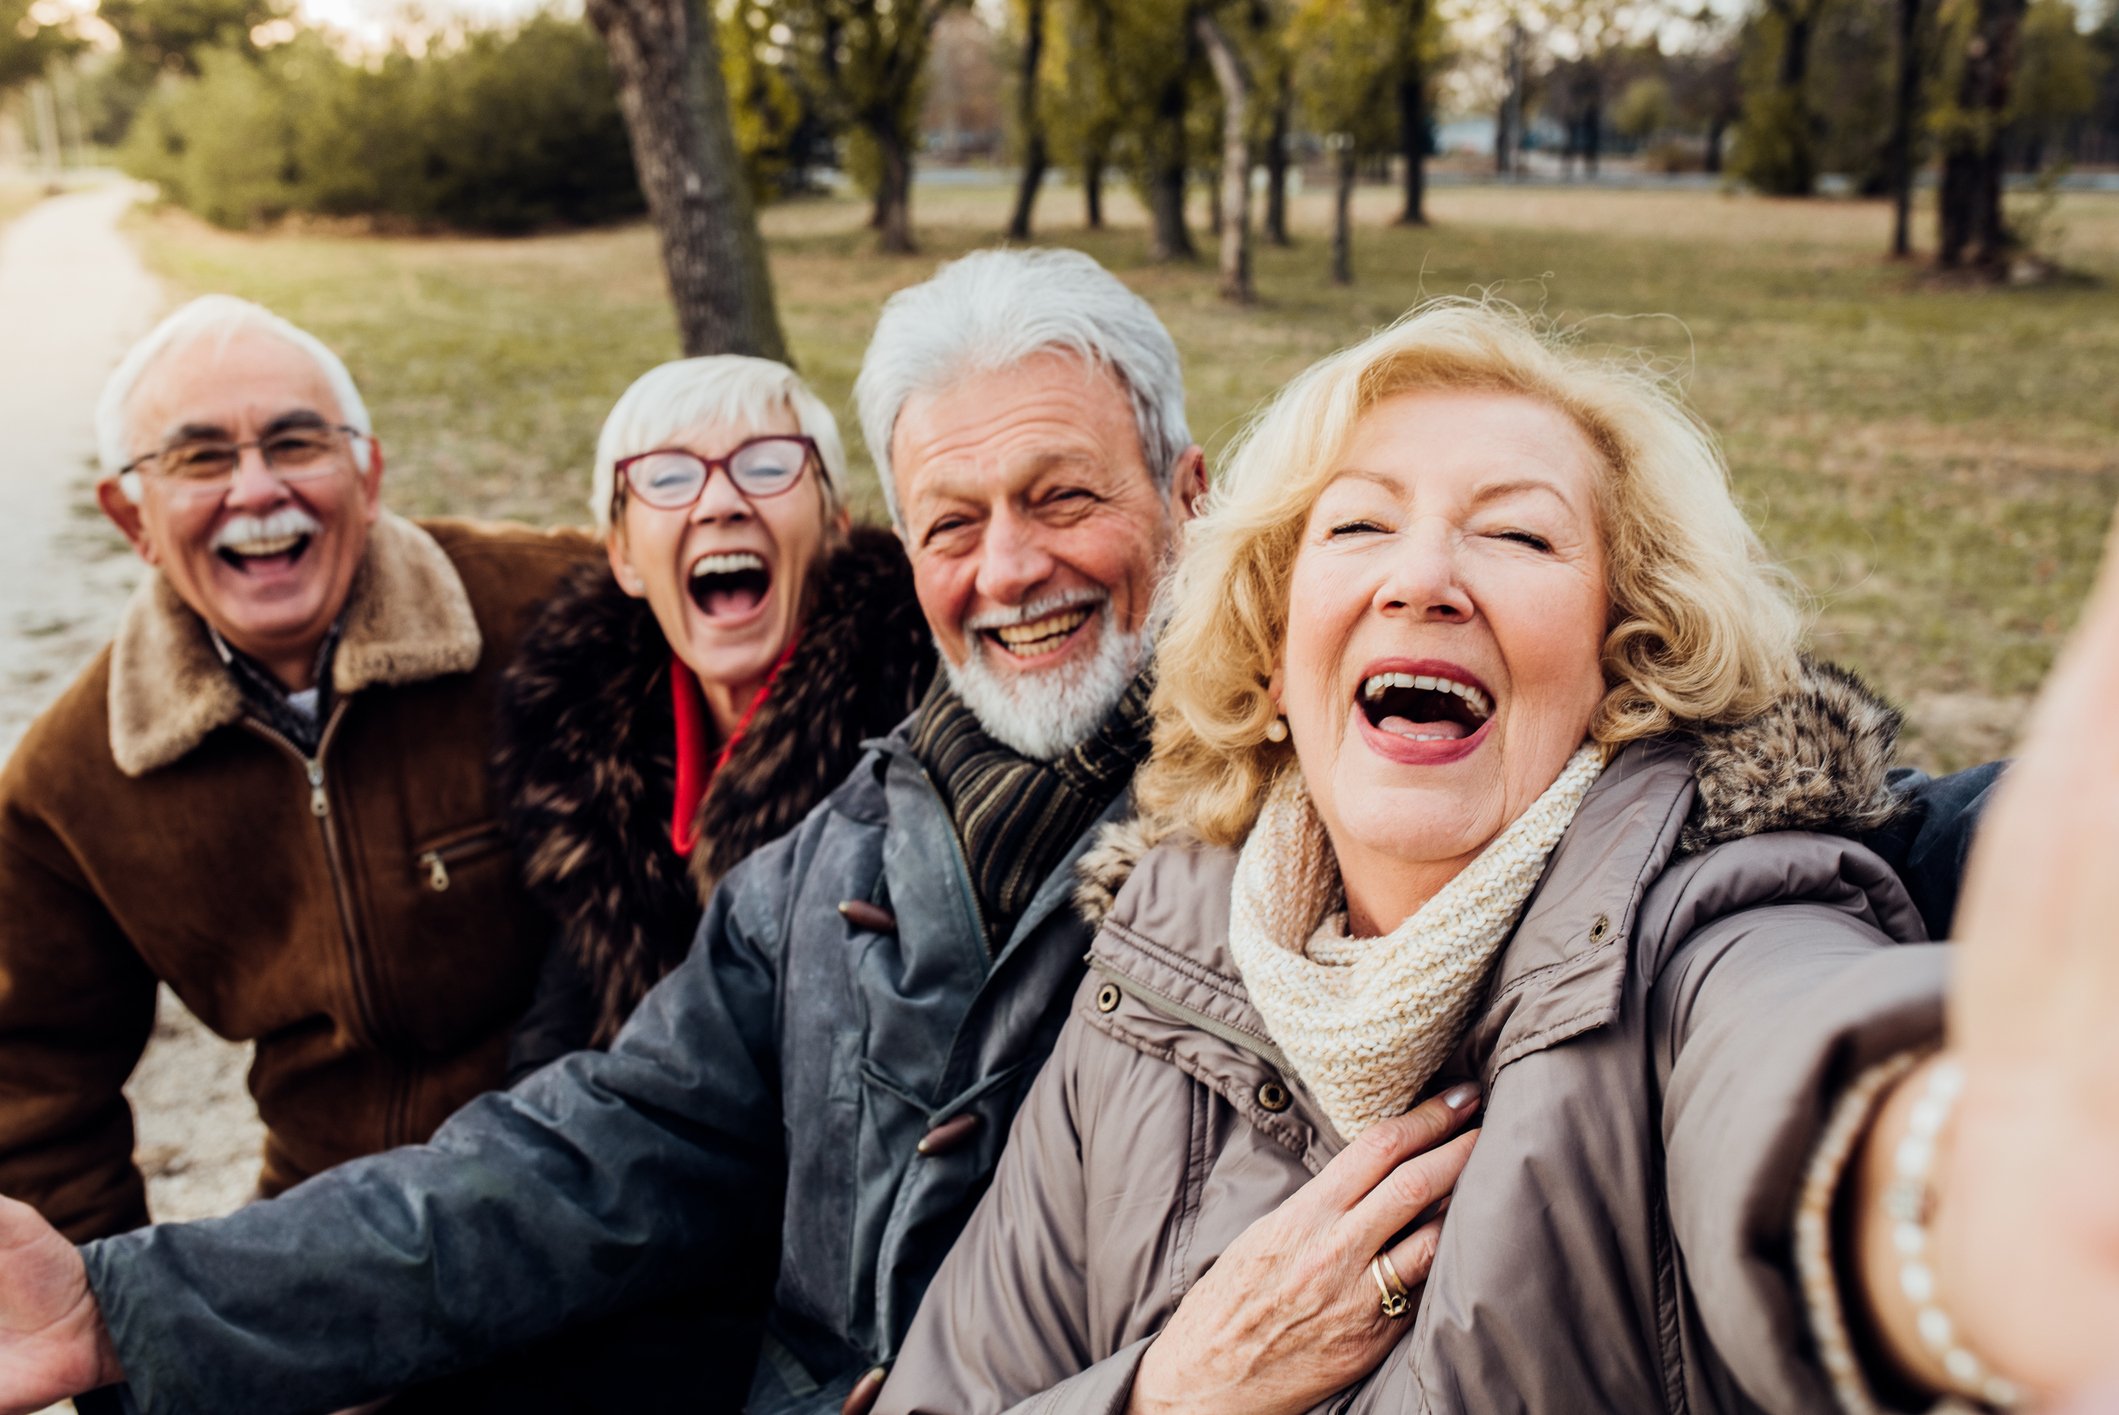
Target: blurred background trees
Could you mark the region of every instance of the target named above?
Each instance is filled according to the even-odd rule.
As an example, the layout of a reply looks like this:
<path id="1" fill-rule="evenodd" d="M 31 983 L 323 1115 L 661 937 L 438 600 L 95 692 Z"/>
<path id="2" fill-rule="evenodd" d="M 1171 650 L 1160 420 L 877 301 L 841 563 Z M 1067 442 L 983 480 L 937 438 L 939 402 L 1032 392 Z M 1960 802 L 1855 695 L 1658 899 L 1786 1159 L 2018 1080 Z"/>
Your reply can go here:
<path id="1" fill-rule="evenodd" d="M 105 0 L 86 29 L 78 0 L 0 0 L 0 91 L 66 80 L 78 127 L 180 203 L 221 224 L 252 225 L 297 212 L 507 232 L 652 213 L 662 227 L 691 211 L 692 236 L 666 231 L 672 256 L 722 243 L 696 262 L 764 281 L 747 208 L 843 178 L 867 196 L 878 249 L 912 251 L 914 178 L 920 163 L 1005 163 L 1016 194 L 1004 230 L 1031 239 L 1049 175 L 1079 183 L 1083 225 L 1101 225 L 1111 180 L 1123 179 L 1142 200 L 1155 259 L 1194 260 L 1200 201 L 1222 249 L 1225 292 L 1246 299 L 1248 242 L 1288 243 L 1288 197 L 1307 170 L 1348 207 L 1361 180 L 1400 183 L 1396 219 L 1422 221 L 1425 174 L 1441 122 L 1489 124 L 1479 160 L 1498 175 L 1596 179 L 1614 157 L 1629 171 L 1718 173 L 1768 195 L 1807 198 L 1823 188 L 1899 200 L 1906 252 L 1915 186 L 1934 181 L 1944 262 L 1997 273 L 2022 246 L 2003 218 L 2002 191 L 2022 174 L 2119 163 L 2119 0 L 584 0 L 585 19 L 558 9 L 504 26 L 416 26 L 381 52 L 304 24 L 289 0 Z M 1337 279 L 1353 276 L 1342 226 L 1328 267 Z"/>

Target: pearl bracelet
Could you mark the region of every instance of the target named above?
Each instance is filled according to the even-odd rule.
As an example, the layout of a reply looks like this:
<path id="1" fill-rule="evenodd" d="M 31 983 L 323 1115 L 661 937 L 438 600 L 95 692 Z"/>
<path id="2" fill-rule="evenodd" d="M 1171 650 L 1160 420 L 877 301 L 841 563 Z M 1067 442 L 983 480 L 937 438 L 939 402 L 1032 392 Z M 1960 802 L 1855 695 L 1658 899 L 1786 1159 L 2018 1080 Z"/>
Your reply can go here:
<path id="1" fill-rule="evenodd" d="M 1898 1286 L 1914 1307 L 1917 1330 L 1957 1387 L 1958 1393 L 1999 1409 L 2012 1409 L 2023 1397 L 2015 1383 L 1988 1371 L 1983 1362 L 1957 1339 L 1956 1327 L 1942 1306 L 1938 1283 L 1929 1261 L 1928 1220 L 1933 1209 L 1929 1183 L 1939 1139 L 1965 1086 L 1964 1071 L 1955 1060 L 1946 1058 L 1935 1063 L 1923 1093 L 1908 1112 L 1908 1128 L 1892 1155 L 1894 1176 L 1881 1197 L 1884 1210 L 1893 1220 L 1892 1239 L 1900 1261 Z"/>

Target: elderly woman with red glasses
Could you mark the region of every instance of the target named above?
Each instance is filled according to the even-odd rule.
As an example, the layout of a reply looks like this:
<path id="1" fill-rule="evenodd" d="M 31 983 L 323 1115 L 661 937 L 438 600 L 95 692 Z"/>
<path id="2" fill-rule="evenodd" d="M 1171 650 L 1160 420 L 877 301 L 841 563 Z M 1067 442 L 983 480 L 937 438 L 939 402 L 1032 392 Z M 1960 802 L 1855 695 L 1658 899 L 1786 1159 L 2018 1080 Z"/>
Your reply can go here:
<path id="1" fill-rule="evenodd" d="M 713 884 L 750 851 L 788 830 L 855 765 L 861 740 L 885 733 L 913 708 L 933 671 L 934 653 L 899 542 L 888 531 L 851 527 L 843 443 L 829 408 L 784 364 L 738 355 L 668 362 L 635 381 L 610 412 L 599 438 L 590 503 L 609 558 L 554 599 L 528 637 L 504 691 L 497 767 L 527 881 L 561 926 L 535 1004 L 516 1034 L 509 1068 L 514 1079 L 568 1051 L 608 1044 L 649 989 L 684 957 Z"/>
<path id="2" fill-rule="evenodd" d="M 527 637 L 502 691 L 496 771 L 526 883 L 559 924 L 534 1003 L 517 1028 L 508 1062 L 511 1082 L 574 1050 L 608 1046 L 649 990 L 685 957 L 714 884 L 755 848 L 786 832 L 854 768 L 863 739 L 884 734 L 915 707 L 935 668 L 934 650 L 900 543 L 889 531 L 851 525 L 844 449 L 832 412 L 789 367 L 766 359 L 721 355 L 664 363 L 634 382 L 610 412 L 599 437 L 590 502 L 609 557 L 555 596 Z M 393 1409 L 546 1412 L 665 1407 L 696 1386 L 696 1349 L 712 1297 L 702 1293 L 616 1316 L 495 1364 L 401 1394 Z"/>

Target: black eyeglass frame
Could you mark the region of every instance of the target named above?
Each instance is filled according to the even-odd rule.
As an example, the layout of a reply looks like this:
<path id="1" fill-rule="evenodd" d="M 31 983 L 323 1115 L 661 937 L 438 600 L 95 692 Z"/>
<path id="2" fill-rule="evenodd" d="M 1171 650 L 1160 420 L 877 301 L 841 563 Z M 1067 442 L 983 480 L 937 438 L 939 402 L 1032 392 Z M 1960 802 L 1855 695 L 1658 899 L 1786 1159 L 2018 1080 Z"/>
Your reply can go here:
<path id="1" fill-rule="evenodd" d="M 813 464 L 822 464 L 815 440 L 804 434 L 762 434 L 747 439 L 722 457 L 707 457 L 687 448 L 662 448 L 631 455 L 613 462 L 615 491 L 620 510 L 626 494 L 639 496 L 644 504 L 658 510 L 689 510 L 704 493 L 716 470 L 724 471 L 739 493 L 752 500 L 762 500 L 782 495 L 801 483 Z M 705 466 L 705 473 L 692 497 L 677 505 L 661 505 L 652 500 L 633 480 L 629 469 L 649 458 L 671 455 L 684 457 Z M 750 447 L 764 442 L 789 442 L 801 444 L 805 454 L 801 468 L 780 487 L 757 493 L 747 488 L 733 467 L 734 460 Z"/>
<path id="2" fill-rule="evenodd" d="M 262 438 L 238 441 L 197 438 L 172 443 L 145 454 L 120 468 L 117 475 L 123 476 L 137 472 L 149 463 L 156 463 L 182 449 L 199 447 L 225 449 L 234 452 L 239 467 L 242 450 L 256 447 L 269 470 L 278 471 L 266 449 L 266 444 L 280 438 L 305 432 L 325 431 L 342 434 L 351 439 L 372 438 L 373 435 L 347 425 L 299 423 L 279 428 Z M 232 474 L 237 468 L 233 467 L 227 472 L 208 477 L 181 477 L 155 469 L 152 474 L 183 482 L 207 484 Z"/>

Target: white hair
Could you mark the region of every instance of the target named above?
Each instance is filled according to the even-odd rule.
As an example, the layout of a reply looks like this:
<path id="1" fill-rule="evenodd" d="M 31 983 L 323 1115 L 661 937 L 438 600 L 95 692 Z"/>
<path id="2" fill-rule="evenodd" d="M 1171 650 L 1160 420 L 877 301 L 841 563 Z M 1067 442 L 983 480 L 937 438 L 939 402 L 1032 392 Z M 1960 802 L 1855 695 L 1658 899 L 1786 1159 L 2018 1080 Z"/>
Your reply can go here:
<path id="1" fill-rule="evenodd" d="M 223 293 L 195 298 L 169 315 L 131 348 L 106 381 L 95 411 L 99 460 L 106 475 L 116 475 L 129 460 L 128 405 L 140 380 L 164 354 L 209 339 L 216 340 L 216 352 L 240 332 L 257 331 L 277 336 L 313 359 L 339 406 L 341 421 L 366 438 L 372 433 L 368 411 L 348 370 L 336 354 L 318 338 L 258 304 Z"/>
<path id="2" fill-rule="evenodd" d="M 1133 409 L 1143 457 L 1157 490 L 1167 491 L 1178 460 L 1190 443 L 1180 363 L 1174 343 L 1150 305 L 1092 258 L 1072 249 L 982 250 L 942 266 L 933 279 L 897 292 L 886 301 L 854 388 L 861 424 L 893 522 L 904 528 L 891 464 L 891 440 L 900 412 L 913 395 L 938 391 L 966 375 L 1011 367 L 1042 351 L 1063 350 L 1110 371 L 1123 384 Z"/>
<path id="3" fill-rule="evenodd" d="M 783 411 L 792 411 L 800 430 L 815 443 L 823 471 L 822 485 L 827 517 L 846 504 L 846 456 L 836 420 L 830 410 L 790 367 L 772 360 L 736 354 L 683 359 L 660 365 L 633 382 L 605 419 L 597 446 L 589 504 L 599 533 L 609 536 L 615 504 L 615 463 L 623 458 L 673 446 L 689 434 L 716 423 L 742 423 L 761 430 Z"/>

